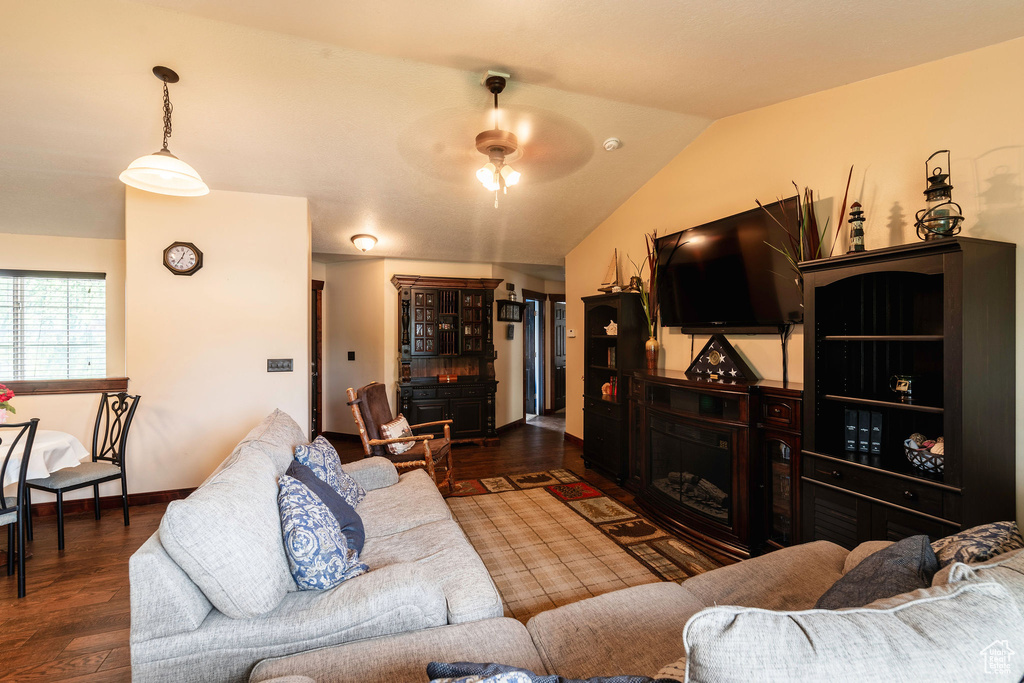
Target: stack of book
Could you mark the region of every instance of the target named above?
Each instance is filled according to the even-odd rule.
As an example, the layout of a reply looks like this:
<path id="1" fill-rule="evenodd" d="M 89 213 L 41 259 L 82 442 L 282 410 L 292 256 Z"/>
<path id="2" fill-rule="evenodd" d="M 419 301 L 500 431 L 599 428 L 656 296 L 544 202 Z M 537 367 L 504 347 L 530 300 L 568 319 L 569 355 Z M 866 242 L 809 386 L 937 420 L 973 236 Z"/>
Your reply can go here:
<path id="1" fill-rule="evenodd" d="M 882 413 L 874 411 L 847 409 L 845 411 L 845 452 L 881 455 L 882 431 Z"/>

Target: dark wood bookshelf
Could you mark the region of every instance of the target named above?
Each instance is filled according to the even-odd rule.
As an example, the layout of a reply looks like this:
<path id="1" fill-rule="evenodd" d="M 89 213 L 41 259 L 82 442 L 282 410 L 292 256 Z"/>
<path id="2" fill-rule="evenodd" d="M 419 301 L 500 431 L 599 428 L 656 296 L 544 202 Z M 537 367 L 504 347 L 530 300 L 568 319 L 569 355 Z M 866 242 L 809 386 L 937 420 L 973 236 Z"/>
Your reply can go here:
<path id="1" fill-rule="evenodd" d="M 801 263 L 805 288 L 805 402 L 801 477 L 802 541 L 829 540 L 851 548 L 866 539 L 894 540 L 919 533 L 937 538 L 962 529 L 1015 517 L 1015 244 L 955 237 Z M 944 465 L 938 473 L 922 470 L 908 460 L 903 441 L 915 433 L 944 441 Z M 868 449 L 847 439 L 847 411 L 856 411 L 859 432 L 865 411 L 880 419 L 880 438 Z M 894 374 L 912 377 L 913 401 L 903 401 L 889 386 Z"/>

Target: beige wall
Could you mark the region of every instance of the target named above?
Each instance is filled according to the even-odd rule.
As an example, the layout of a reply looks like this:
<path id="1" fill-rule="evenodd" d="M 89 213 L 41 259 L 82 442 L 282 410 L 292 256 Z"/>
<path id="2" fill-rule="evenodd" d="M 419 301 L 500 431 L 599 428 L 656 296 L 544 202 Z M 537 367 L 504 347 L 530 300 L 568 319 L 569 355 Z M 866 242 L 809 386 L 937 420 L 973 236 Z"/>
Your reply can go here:
<path id="1" fill-rule="evenodd" d="M 98 239 L 11 234 L 0 234 L 0 269 L 44 270 L 106 273 L 106 297 L 107 376 L 125 376 L 125 301 L 125 240 Z M 98 394 L 73 395 L 18 396 L 14 402 L 18 418 L 40 417 L 40 428 L 73 433 L 89 450 L 99 398 Z M 101 485 L 102 495 L 113 495 L 121 490 L 116 482 Z M 68 494 L 68 499 L 90 495 L 90 490 Z M 53 496 L 38 494 L 39 502 L 51 501 Z"/>
<path id="2" fill-rule="evenodd" d="M 167 197 L 126 188 L 126 320 L 127 368 L 132 390 L 143 396 L 131 434 L 131 462 L 128 469 L 130 491 L 137 492 L 182 488 L 198 485 L 260 419 L 276 408 L 284 409 L 306 430 L 309 422 L 309 364 L 310 238 L 307 201 L 303 198 L 216 191 L 202 198 Z M 161 263 L 162 250 L 174 240 L 194 242 L 204 254 L 204 267 L 192 277 L 172 275 Z M 267 373 L 267 358 L 293 358 L 293 373 Z"/>
<path id="3" fill-rule="evenodd" d="M 331 359 L 328 373 L 330 390 L 325 387 L 325 430 L 350 434 L 357 432 L 345 399 L 345 388 L 360 386 L 372 380 L 383 381 L 393 388 L 399 377 L 398 331 L 399 319 L 397 292 L 390 280 L 396 274 L 477 278 L 498 278 L 515 283 L 517 294 L 521 296 L 523 287 L 543 292 L 545 281 L 514 271 L 485 263 L 440 262 L 405 259 L 367 259 L 326 265 L 325 306 L 329 320 L 324 342 L 326 355 Z M 515 340 L 506 340 L 504 323 L 495 323 L 495 372 L 498 383 L 495 411 L 496 424 L 500 427 L 523 418 L 522 376 L 523 358 L 523 333 L 521 324 L 516 325 Z M 504 282 L 495 291 L 496 298 L 505 298 Z M 347 361 L 347 351 L 356 351 L 356 362 Z M 388 392 L 394 410 L 394 390 Z"/>
<path id="4" fill-rule="evenodd" d="M 325 351 L 324 430 L 350 434 L 357 434 L 351 412 L 346 403 L 345 390 L 350 387 L 357 388 L 373 381 L 383 381 L 385 359 L 389 350 L 384 338 L 384 315 L 386 289 L 381 283 L 384 279 L 384 259 L 367 259 L 330 264 L 325 270 L 324 308 L 326 320 L 323 345 Z M 356 361 L 347 361 L 348 351 L 355 351 Z"/>
<path id="5" fill-rule="evenodd" d="M 839 210 L 849 165 L 856 165 L 849 200 L 860 200 L 866 212 L 866 244 L 868 249 L 917 241 L 913 228 L 914 213 L 923 206 L 924 160 L 937 149 L 951 149 L 954 196 L 966 214 L 964 235 L 1019 243 L 1024 222 L 1024 126 L 1020 121 L 1024 105 L 1024 38 L 717 121 L 605 221 L 566 257 L 569 328 L 582 329 L 582 297 L 595 293 L 613 248 L 636 257 L 643 253 L 643 233 L 656 228 L 663 235 L 754 207 L 755 197 L 765 201 L 792 194 L 791 179 L 815 189 L 823 198 L 834 198 L 833 214 Z M 763 377 L 781 378 L 781 354 L 776 336 L 729 338 Z M 568 340 L 568 432 L 582 436 L 581 383 L 583 351 L 581 337 Z M 690 336 L 671 332 L 660 335 L 665 347 L 661 363 L 668 368 L 685 369 L 690 361 Z M 1017 326 L 1017 395 L 1024 386 L 1024 298 L 1018 297 Z M 1017 429 L 1018 519 L 1024 519 L 1024 429 Z M 797 333 L 791 341 L 791 379 L 802 378 L 802 337 Z M 1024 274 L 1024 265 L 1018 252 L 1018 284 Z M 1018 425 L 1024 412 L 1024 403 L 1018 400 Z M 697 351 L 706 339 L 696 338 Z"/>

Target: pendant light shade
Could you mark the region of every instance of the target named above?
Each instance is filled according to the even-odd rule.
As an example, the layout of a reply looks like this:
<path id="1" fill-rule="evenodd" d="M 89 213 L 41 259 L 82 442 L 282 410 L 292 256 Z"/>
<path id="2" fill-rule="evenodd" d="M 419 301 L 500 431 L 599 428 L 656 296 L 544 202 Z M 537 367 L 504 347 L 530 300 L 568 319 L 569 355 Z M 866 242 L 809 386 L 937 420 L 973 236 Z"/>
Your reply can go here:
<path id="1" fill-rule="evenodd" d="M 189 197 L 209 194 L 209 188 L 193 168 L 167 151 L 161 150 L 152 154 L 141 157 L 132 162 L 125 171 L 120 174 L 119 179 L 127 185 L 146 191 L 160 194 Z"/>
<path id="2" fill-rule="evenodd" d="M 162 148 L 156 152 L 136 159 L 120 174 L 119 179 L 127 185 L 149 192 L 167 195 L 189 197 L 209 194 L 209 189 L 194 168 L 179 159 L 168 150 L 167 142 L 171 135 L 171 113 L 173 108 L 169 100 L 168 83 L 175 83 L 180 79 L 172 69 L 157 65 L 153 70 L 154 75 L 163 82 L 163 115 L 164 127 Z"/>

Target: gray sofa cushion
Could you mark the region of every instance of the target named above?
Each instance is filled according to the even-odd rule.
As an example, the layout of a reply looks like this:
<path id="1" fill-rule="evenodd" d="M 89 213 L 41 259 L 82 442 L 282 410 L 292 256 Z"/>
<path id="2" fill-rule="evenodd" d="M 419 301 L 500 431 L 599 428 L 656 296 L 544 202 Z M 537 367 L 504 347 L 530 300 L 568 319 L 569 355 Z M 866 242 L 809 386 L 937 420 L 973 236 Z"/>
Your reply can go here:
<path id="1" fill-rule="evenodd" d="M 285 553 L 277 501 L 277 474 L 275 466 L 262 450 L 247 445 L 242 447 L 236 459 L 186 499 L 170 503 L 160 525 L 160 540 L 167 552 L 199 587 L 214 606 L 228 616 L 237 619 L 262 615 L 275 608 L 288 591 L 296 590 Z"/>
<path id="2" fill-rule="evenodd" d="M 840 578 L 849 551 L 835 544 L 825 541 L 817 541 L 775 551 L 771 553 L 697 575 L 686 580 L 683 587 L 705 606 L 728 605 L 784 610 L 808 609 L 813 607 L 818 598 Z"/>
<path id="3" fill-rule="evenodd" d="M 451 512 L 435 484 L 424 470 L 418 469 L 402 474 L 397 484 L 386 488 L 367 491 L 366 497 L 355 509 L 363 520 L 366 538 L 380 537 L 398 533 L 433 522 L 452 519 Z"/>
<path id="4" fill-rule="evenodd" d="M 258 683 L 289 674 L 307 675 L 320 683 L 397 683 L 427 682 L 426 667 L 432 661 L 476 661 L 495 660 L 537 672 L 543 672 L 544 668 L 526 628 L 518 621 L 508 618 L 496 618 L 470 623 L 445 626 L 387 637 L 360 641 L 311 651 L 291 656 L 261 661 L 253 670 L 250 681 Z"/>
<path id="5" fill-rule="evenodd" d="M 503 608 L 500 595 L 482 561 L 455 521 L 445 520 L 432 523 L 392 535 L 367 539 L 360 559 L 368 565 L 372 571 L 381 567 L 403 562 L 412 562 L 424 568 L 443 589 L 447 602 L 448 623 L 458 623 L 502 616 Z"/>
<path id="6" fill-rule="evenodd" d="M 989 562 L 974 564 L 955 563 L 944 568 L 933 578 L 933 585 L 942 585 L 956 583 L 962 581 L 993 581 L 999 583 L 1005 587 L 1016 602 L 1019 610 L 1024 614 L 1024 550 L 1017 550 L 998 556 Z"/>
<path id="7" fill-rule="evenodd" d="M 615 591 L 540 613 L 528 621 L 527 627 L 547 670 L 571 678 L 633 674 L 652 676 L 665 665 L 678 659 L 683 654 L 682 631 L 687 619 L 705 607 L 677 583 L 665 582 L 637 586 Z"/>
<path id="8" fill-rule="evenodd" d="M 274 464 L 278 474 L 283 473 L 293 459 L 295 447 L 307 442 L 307 432 L 299 426 L 291 416 L 279 409 L 275 409 L 272 413 L 265 418 L 242 439 L 239 445 L 251 444 L 263 451 L 271 460 Z"/>
<path id="9" fill-rule="evenodd" d="M 298 591 L 289 593 L 273 611 L 261 617 L 245 620 L 235 620 L 215 611 L 210 613 L 200 629 L 179 635 L 132 644 L 133 680 L 174 682 L 245 681 L 255 663 L 265 658 L 281 656 L 346 642 L 443 625 L 447 619 L 444 593 L 428 572 L 415 564 L 397 564 L 364 574 L 327 591 Z"/>
<path id="10" fill-rule="evenodd" d="M 923 589 L 862 608 L 836 611 L 816 610 L 781 612 L 739 607 L 713 607 L 700 612 L 687 623 L 683 636 L 687 654 L 688 679 L 694 681 L 739 681 L 826 680 L 832 682 L 947 680 L 976 680 L 983 677 L 985 662 L 980 653 L 994 643 L 1006 640 L 1015 651 L 1024 646 L 1024 619 L 1003 585 L 977 582 Z M 1018 681 L 1024 672 L 1024 658 L 1018 659 L 1008 677 L 993 679 Z"/>
<path id="11" fill-rule="evenodd" d="M 377 456 L 343 464 L 342 469 L 354 479 L 367 492 L 381 488 L 393 486 L 399 482 L 399 477 L 397 469 L 393 463 L 385 458 Z"/>

